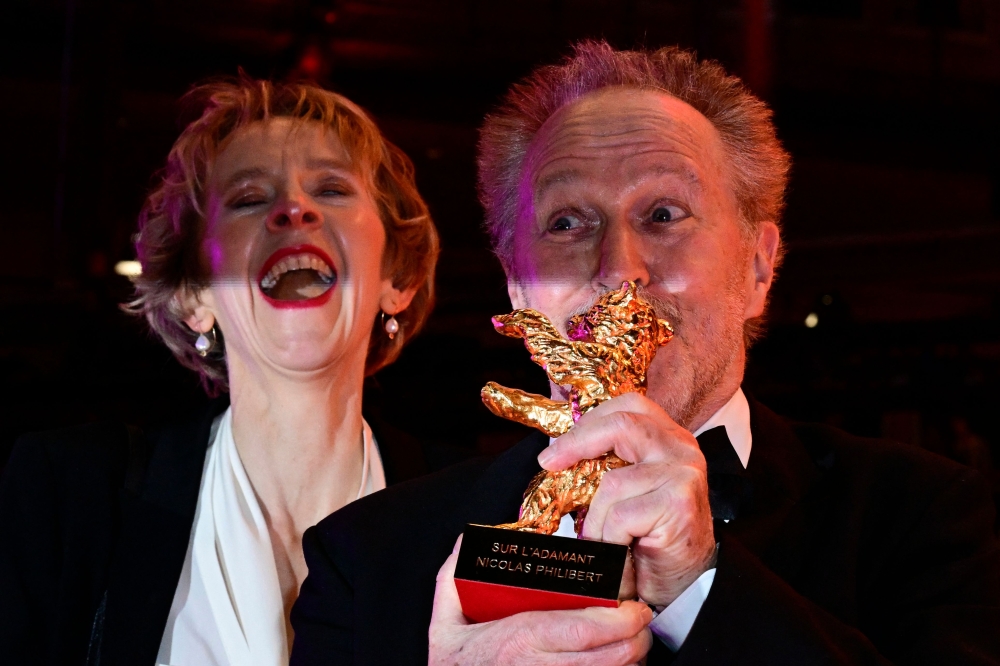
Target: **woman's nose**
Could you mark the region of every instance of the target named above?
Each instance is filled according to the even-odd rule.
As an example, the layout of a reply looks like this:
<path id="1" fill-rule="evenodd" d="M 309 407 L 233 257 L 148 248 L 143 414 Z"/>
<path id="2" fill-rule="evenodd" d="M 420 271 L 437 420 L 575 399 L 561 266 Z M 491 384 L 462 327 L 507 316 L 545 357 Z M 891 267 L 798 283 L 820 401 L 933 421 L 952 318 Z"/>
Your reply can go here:
<path id="1" fill-rule="evenodd" d="M 600 263 L 594 286 L 602 290 L 618 289 L 624 281 L 634 281 L 641 286 L 649 286 L 649 273 L 642 246 L 642 239 L 638 237 L 631 225 L 624 223 L 617 224 L 611 223 L 606 229 L 600 245 Z"/>
<path id="2" fill-rule="evenodd" d="M 267 225 L 270 231 L 275 231 L 315 225 L 320 221 L 320 215 L 305 196 L 298 195 L 284 197 L 278 201 L 272 209 L 267 219 Z"/>

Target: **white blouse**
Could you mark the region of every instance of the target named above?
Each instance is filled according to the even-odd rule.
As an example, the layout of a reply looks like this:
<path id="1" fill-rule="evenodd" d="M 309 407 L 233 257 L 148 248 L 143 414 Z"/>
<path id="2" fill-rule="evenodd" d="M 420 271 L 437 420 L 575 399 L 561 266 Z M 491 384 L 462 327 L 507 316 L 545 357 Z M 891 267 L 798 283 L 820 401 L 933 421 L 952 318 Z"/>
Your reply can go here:
<path id="1" fill-rule="evenodd" d="M 232 434 L 232 416 L 230 407 L 213 424 L 190 542 L 156 661 L 157 666 L 242 666 L 246 665 L 285 666 L 289 659 L 284 612 L 277 571 L 267 526 L 253 489 L 240 459 Z M 357 499 L 386 487 L 383 466 L 369 426 L 363 422 L 364 459 Z"/>

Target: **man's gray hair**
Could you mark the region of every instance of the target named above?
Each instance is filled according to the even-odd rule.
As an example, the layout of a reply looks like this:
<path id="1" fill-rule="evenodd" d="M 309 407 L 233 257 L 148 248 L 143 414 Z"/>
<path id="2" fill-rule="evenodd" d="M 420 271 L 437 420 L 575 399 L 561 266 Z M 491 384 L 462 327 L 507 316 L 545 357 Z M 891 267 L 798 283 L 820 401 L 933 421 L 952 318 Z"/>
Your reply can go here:
<path id="1" fill-rule="evenodd" d="M 624 87 L 663 91 L 683 101 L 704 115 L 718 131 L 729 161 L 731 179 L 746 237 L 750 236 L 759 222 L 767 220 L 780 224 L 790 159 L 776 136 L 771 110 L 748 90 L 738 78 L 729 75 L 714 61 L 699 61 L 694 53 L 673 46 L 651 51 L 617 51 L 605 42 L 585 41 L 574 45 L 574 53 L 560 64 L 541 67 L 523 81 L 512 86 L 500 107 L 485 119 L 478 146 L 479 195 L 486 212 L 486 224 L 494 250 L 509 275 L 512 268 L 514 231 L 519 210 L 518 193 L 526 153 L 537 131 L 558 109 L 592 92 L 609 87 Z"/>

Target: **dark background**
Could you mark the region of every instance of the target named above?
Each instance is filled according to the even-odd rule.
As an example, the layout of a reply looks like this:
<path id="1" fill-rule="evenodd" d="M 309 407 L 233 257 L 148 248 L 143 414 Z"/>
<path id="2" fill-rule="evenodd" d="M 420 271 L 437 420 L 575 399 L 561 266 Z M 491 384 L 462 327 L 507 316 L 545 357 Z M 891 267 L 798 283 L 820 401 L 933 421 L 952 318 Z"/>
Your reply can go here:
<path id="1" fill-rule="evenodd" d="M 481 407 L 477 394 L 485 380 L 544 391 L 543 376 L 517 342 L 493 334 L 488 316 L 509 310 L 502 271 L 488 249 L 474 192 L 474 148 L 477 124 L 510 84 L 535 66 L 563 56 L 574 39 L 603 36 L 616 46 L 682 44 L 740 74 L 774 107 L 780 136 L 795 158 L 784 234 L 790 251 L 773 293 L 769 335 L 753 349 L 746 386 L 775 410 L 791 417 L 831 422 L 857 434 L 885 435 L 987 468 L 990 450 L 999 463 L 1000 325 L 1000 0 L 693 0 L 672 2 L 536 0 L 341 1 L 335 0 L 6 0 L 0 31 L 0 156 L 0 223 L 0 380 L 5 388 L 0 409 L 0 465 L 20 432 L 109 418 L 145 425 L 204 401 L 197 382 L 143 328 L 116 308 L 129 294 L 128 280 L 113 273 L 114 262 L 130 258 L 136 212 L 179 129 L 177 99 L 191 84 L 210 76 L 235 74 L 239 66 L 256 77 L 309 77 L 347 95 L 373 112 L 385 133 L 415 159 L 420 185 L 442 233 L 438 307 L 425 333 L 378 379 L 387 418 L 416 433 L 482 452 L 500 451 L 522 434 Z M 815 328 L 803 324 L 810 312 L 819 318 Z"/>

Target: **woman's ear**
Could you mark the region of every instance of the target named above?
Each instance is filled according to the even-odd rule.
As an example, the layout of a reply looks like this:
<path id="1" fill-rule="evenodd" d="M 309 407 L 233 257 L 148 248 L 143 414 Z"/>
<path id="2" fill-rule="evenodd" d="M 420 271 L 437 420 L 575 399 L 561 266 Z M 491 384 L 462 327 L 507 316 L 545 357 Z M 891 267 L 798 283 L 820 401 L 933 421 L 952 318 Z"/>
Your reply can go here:
<path id="1" fill-rule="evenodd" d="M 206 333 L 212 329 L 215 324 L 215 317 L 212 309 L 206 298 L 205 290 L 196 292 L 186 288 L 180 288 L 174 298 L 178 312 L 187 314 L 183 320 L 193 332 Z"/>
<path id="2" fill-rule="evenodd" d="M 404 310 L 409 306 L 417 291 L 417 286 L 399 289 L 392 285 L 391 280 L 387 280 L 384 282 L 380 302 L 380 306 L 381 310 L 391 316 L 395 315 Z"/>

